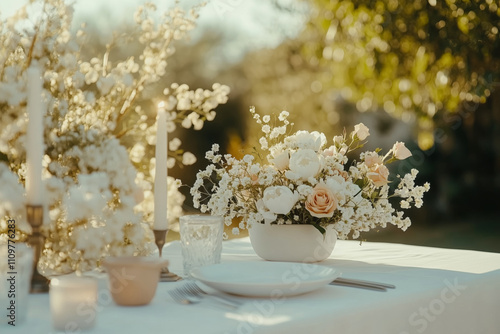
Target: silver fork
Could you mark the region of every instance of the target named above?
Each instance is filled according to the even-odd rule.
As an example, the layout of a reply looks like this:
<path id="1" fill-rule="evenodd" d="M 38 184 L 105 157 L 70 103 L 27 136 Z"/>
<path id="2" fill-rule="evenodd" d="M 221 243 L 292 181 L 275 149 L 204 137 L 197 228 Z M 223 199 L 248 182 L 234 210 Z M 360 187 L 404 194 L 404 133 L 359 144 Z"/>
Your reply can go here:
<path id="1" fill-rule="evenodd" d="M 182 291 L 178 288 L 176 288 L 176 289 L 168 291 L 169 295 L 173 298 L 172 299 L 178 303 L 187 305 L 191 304 L 195 304 L 199 303 L 202 299 L 196 299 Z"/>
<path id="2" fill-rule="evenodd" d="M 218 301 L 219 302 L 231 307 L 236 308 L 240 307 L 244 302 L 218 295 L 209 294 L 200 288 L 194 281 L 188 281 L 180 288 L 187 292 L 191 295 L 199 298 L 208 297 Z"/>

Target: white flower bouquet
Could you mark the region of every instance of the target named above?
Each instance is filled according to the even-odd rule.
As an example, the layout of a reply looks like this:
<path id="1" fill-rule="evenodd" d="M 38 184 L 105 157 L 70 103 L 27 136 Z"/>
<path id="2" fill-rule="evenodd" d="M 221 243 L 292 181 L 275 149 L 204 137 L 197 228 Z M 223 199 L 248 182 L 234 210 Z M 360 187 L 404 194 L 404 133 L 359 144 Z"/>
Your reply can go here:
<path id="1" fill-rule="evenodd" d="M 408 158 L 412 154 L 402 142 L 397 142 L 385 155 L 381 155 L 380 150 L 361 152 L 357 161 L 349 161 L 350 151 L 362 148 L 370 130 L 360 122 L 351 133 L 333 137 L 332 143 L 328 145 L 326 136 L 318 132 L 299 131 L 288 136 L 288 129 L 292 124 L 287 120 L 288 112 L 282 111 L 278 118 L 280 126 L 272 126 L 270 115 L 260 116 L 252 107 L 250 111 L 264 134 L 259 140 L 261 148 L 267 155 L 264 160 L 262 154 L 246 155 L 240 160 L 228 155 L 221 156 L 217 143 L 205 154 L 211 164 L 197 174 L 197 178 L 191 190 L 195 207 L 202 211 L 224 216 L 228 227 L 236 217 L 241 219 L 238 227 L 233 228 L 233 235 L 252 224 L 311 224 L 324 234 L 327 225 L 333 225 L 340 239 L 358 238 L 362 232 L 392 224 L 405 231 L 411 224 L 409 217 L 403 218 L 403 211 L 395 210 L 390 201 L 390 197 L 400 197 L 400 209 L 408 209 L 412 205 L 419 208 L 423 205 L 423 194 L 431 188 L 428 183 L 418 187 L 415 182 L 418 171 L 414 169 L 406 175 L 392 178 L 386 165 L 394 161 Z M 390 186 L 396 179 L 400 181 L 394 188 Z"/>

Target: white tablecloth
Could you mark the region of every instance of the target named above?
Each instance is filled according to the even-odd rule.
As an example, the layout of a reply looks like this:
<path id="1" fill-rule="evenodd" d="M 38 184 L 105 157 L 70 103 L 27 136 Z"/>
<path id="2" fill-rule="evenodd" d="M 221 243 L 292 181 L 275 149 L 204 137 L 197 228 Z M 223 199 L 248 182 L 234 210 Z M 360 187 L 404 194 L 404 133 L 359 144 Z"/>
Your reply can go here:
<path id="1" fill-rule="evenodd" d="M 219 307 L 212 302 L 206 301 L 196 305 L 180 305 L 171 300 L 167 292 L 182 283 L 161 283 L 151 304 L 139 307 L 118 307 L 110 298 L 103 280 L 99 293 L 97 324 L 89 333 L 225 333 L 229 334 L 252 333 L 376 333 L 386 334 L 433 333 L 439 334 L 456 333 L 491 334 L 500 333 L 500 254 L 473 251 L 444 249 L 385 243 L 377 243 L 350 241 L 338 241 L 332 256 L 320 264 L 334 267 L 342 272 L 344 277 L 358 278 L 395 284 L 397 289 L 381 292 L 328 285 L 309 294 L 278 299 L 247 299 L 245 305 L 235 311 Z M 55 333 L 51 325 L 48 294 L 30 295 L 28 318 L 25 324 L 0 328 L 0 333 Z M 222 261 L 259 261 L 247 238 L 224 242 Z M 174 242 L 165 246 L 164 254 L 171 262 L 170 271 L 181 272 L 182 267 L 179 242 Z"/>

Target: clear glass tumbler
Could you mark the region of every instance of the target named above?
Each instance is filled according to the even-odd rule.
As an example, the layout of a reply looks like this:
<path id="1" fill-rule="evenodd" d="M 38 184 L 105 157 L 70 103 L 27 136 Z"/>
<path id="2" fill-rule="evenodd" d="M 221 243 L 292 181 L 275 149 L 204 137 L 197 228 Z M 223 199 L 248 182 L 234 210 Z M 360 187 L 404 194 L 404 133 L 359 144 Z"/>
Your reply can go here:
<path id="1" fill-rule="evenodd" d="M 219 216 L 199 215 L 186 215 L 180 217 L 180 237 L 183 260 L 184 276 L 189 278 L 191 270 L 203 266 L 213 264 L 220 263 L 222 245 L 223 225 L 224 227 L 223 218 Z"/>

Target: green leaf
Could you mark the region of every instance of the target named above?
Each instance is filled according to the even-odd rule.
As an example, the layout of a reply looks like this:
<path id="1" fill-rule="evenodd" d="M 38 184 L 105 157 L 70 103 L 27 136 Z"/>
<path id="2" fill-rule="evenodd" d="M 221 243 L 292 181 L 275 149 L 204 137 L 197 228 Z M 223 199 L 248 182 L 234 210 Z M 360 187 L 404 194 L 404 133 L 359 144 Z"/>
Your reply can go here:
<path id="1" fill-rule="evenodd" d="M 326 232 L 326 231 L 323 227 L 318 224 L 313 224 L 313 225 L 323 236 Z"/>

